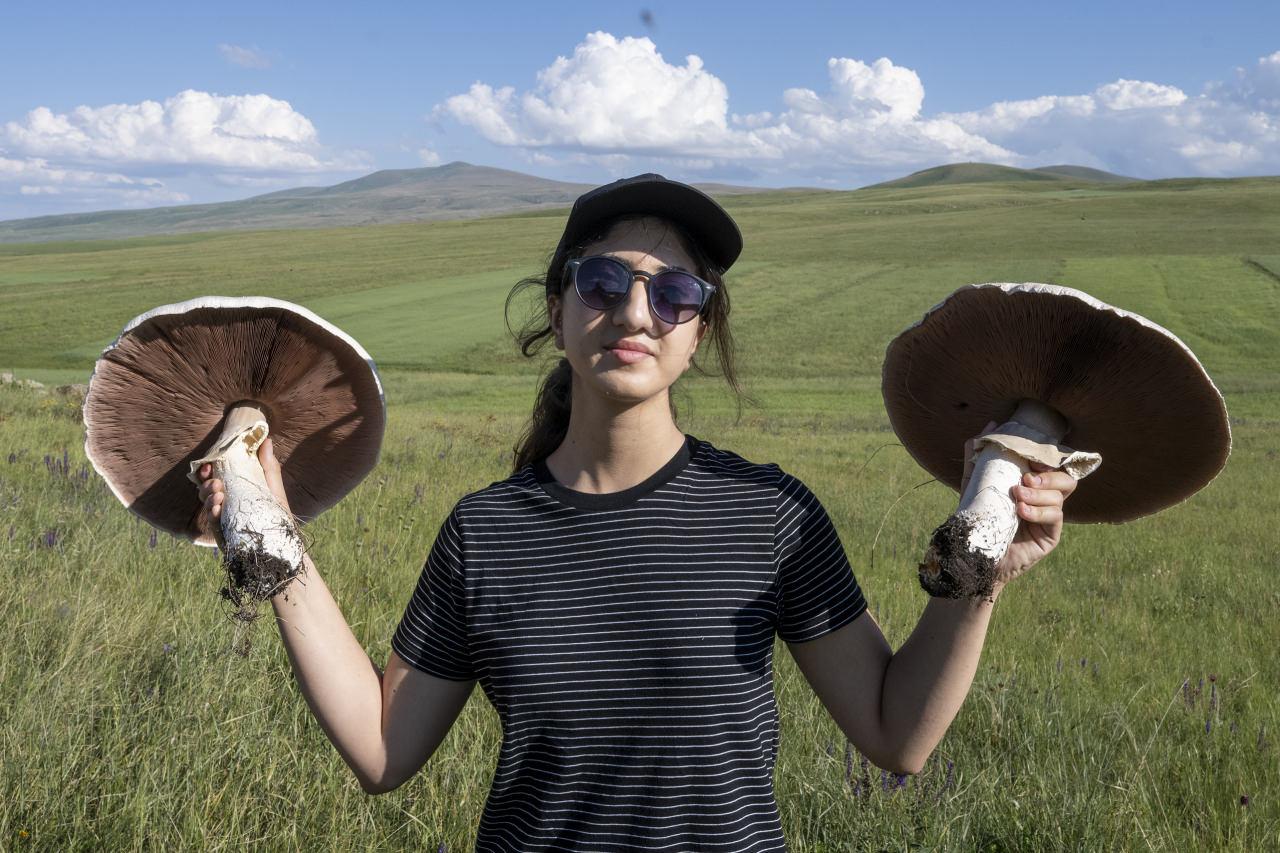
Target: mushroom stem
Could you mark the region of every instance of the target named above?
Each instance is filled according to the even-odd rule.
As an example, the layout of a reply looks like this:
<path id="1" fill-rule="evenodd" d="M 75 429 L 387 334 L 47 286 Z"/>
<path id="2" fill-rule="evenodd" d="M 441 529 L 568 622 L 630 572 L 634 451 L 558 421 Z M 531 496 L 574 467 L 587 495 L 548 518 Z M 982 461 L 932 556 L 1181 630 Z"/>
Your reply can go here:
<path id="1" fill-rule="evenodd" d="M 213 465 L 212 475 L 223 481 L 225 494 L 221 517 L 225 556 L 232 587 L 223 593 L 238 605 L 241 592 L 258 601 L 268 598 L 284 583 L 301 573 L 303 553 L 302 541 L 293 520 L 272 494 L 257 456 L 258 449 L 269 433 L 265 414 L 253 404 L 236 404 L 228 413 L 213 452 L 205 460 Z"/>
<path id="2" fill-rule="evenodd" d="M 921 585 L 931 594 L 952 598 L 991 595 L 996 577 L 996 566 L 1007 550 L 1018 528 L 1019 521 L 1011 492 L 1031 466 L 1026 458 L 995 443 L 988 443 L 977 457 L 966 488 L 955 513 L 933 533 L 930 546 L 919 568 Z M 1038 401 L 1026 399 L 1020 402 L 1010 421 L 1031 428 L 1043 436 L 1046 443 L 1055 444 L 1061 440 L 1068 428 L 1067 422 L 1057 411 Z"/>

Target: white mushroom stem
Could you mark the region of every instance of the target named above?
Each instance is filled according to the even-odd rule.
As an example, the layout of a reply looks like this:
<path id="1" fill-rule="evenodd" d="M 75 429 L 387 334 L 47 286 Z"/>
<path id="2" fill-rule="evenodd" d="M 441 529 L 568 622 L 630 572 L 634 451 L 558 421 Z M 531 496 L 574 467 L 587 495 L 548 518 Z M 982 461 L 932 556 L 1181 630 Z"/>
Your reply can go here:
<path id="1" fill-rule="evenodd" d="M 1019 520 L 1011 491 L 1031 468 L 1027 458 L 996 443 L 988 443 L 976 458 L 973 471 L 954 516 L 967 516 L 972 522 L 968 543 L 971 549 L 998 561 L 1004 556 L 1018 528 Z M 1042 435 L 1046 443 L 1057 444 L 1066 434 L 1068 425 L 1064 418 L 1052 408 L 1036 400 L 1022 400 L 1010 420 L 1034 430 Z"/>
<path id="2" fill-rule="evenodd" d="M 233 407 L 225 418 L 223 430 L 211 454 L 191 464 L 194 470 L 206 462 L 213 464 L 212 476 L 222 480 L 224 488 L 221 524 L 227 558 L 259 563 L 264 557 L 272 557 L 282 561 L 290 567 L 284 577 L 292 577 L 302 571 L 303 546 L 293 520 L 271 493 L 256 452 L 269 432 L 265 414 L 252 404 L 240 404 Z M 270 590 L 257 590 L 265 595 Z"/>
<path id="3" fill-rule="evenodd" d="M 920 569 L 920 583 L 930 594 L 954 598 L 991 595 L 997 576 L 996 568 L 1018 530 L 1019 520 L 1011 491 L 1030 469 L 1030 460 L 1037 460 L 1056 468 L 1061 467 L 1078 479 L 1095 469 L 1102 459 L 1095 453 L 1075 451 L 1057 444 L 1067 432 L 1068 424 L 1058 412 L 1041 402 L 1022 399 L 1010 420 L 993 431 L 975 438 L 977 454 L 957 511 L 935 530 Z"/>

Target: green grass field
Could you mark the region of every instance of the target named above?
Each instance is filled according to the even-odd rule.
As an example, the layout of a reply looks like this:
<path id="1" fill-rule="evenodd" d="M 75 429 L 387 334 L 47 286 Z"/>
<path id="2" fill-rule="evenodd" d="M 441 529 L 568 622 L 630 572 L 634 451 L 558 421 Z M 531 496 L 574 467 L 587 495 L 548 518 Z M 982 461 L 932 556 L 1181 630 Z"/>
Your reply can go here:
<path id="1" fill-rule="evenodd" d="M 1047 281 L 1076 287 L 1168 327 L 1195 350 L 1228 399 L 1235 445 L 1227 470 L 1188 503 L 1125 526 L 1069 527 L 1058 550 L 1000 597 L 973 692 L 923 773 L 898 782 L 852 754 L 780 644 L 776 654 L 783 737 L 775 782 L 792 850 L 1260 850 L 1280 848 L 1280 532 L 1280 254 L 1280 179 L 1129 184 L 985 183 L 838 193 L 777 192 L 728 198 L 748 246 L 728 278 L 741 375 L 755 402 L 740 413 L 718 379 L 687 376 L 678 395 L 681 428 L 756 461 L 776 461 L 815 490 L 835 522 L 876 618 L 895 647 L 907 638 L 926 602 L 913 568 L 933 527 L 954 507 L 955 495 L 929 479 L 895 444 L 879 396 L 879 366 L 888 341 L 958 285 L 981 281 Z M 366 797 L 309 715 L 270 623 L 259 622 L 247 660 L 230 653 L 235 630 L 217 596 L 221 578 L 213 553 L 153 532 L 122 508 L 86 463 L 75 396 L 0 385 L 0 618 L 9 640 L 0 649 L 0 848 L 50 850 L 201 848 L 470 850 L 497 752 L 499 722 L 479 690 L 425 771 L 392 795 Z M 95 357 L 131 317 L 157 305 L 205 294 L 263 294 L 303 303 L 356 337 L 382 367 L 390 415 L 381 465 L 355 492 L 308 528 L 314 556 L 360 640 L 379 664 L 439 525 L 458 497 L 510 474 L 511 444 L 531 406 L 540 365 L 518 357 L 500 315 L 510 285 L 543 265 L 564 220 L 561 213 L 321 231 L 202 234 L 112 242 L 0 246 L 0 369 L 51 384 L 86 382 Z"/>

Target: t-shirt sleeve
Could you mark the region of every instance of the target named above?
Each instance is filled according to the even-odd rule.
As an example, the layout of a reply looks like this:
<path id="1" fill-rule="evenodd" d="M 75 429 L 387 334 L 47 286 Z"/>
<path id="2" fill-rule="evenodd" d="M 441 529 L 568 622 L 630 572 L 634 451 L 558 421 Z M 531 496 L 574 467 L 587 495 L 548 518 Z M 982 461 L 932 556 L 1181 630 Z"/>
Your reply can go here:
<path id="1" fill-rule="evenodd" d="M 868 607 L 837 533 L 820 501 L 799 479 L 779 470 L 779 489 L 774 541 L 775 562 L 780 589 L 778 633 L 786 642 L 801 642 L 816 639 L 851 622 Z"/>
<path id="2" fill-rule="evenodd" d="M 438 532 L 411 599 L 392 639 L 392 648 L 405 662 L 419 670 L 441 678 L 462 681 L 475 679 L 466 620 L 466 568 L 464 543 L 458 509 L 456 504 Z"/>

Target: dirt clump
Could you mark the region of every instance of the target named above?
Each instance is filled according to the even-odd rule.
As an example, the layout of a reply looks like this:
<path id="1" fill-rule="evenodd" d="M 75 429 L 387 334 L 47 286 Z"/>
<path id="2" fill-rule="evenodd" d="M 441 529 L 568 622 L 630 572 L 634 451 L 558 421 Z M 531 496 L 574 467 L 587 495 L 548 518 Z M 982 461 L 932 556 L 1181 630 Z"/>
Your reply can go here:
<path id="1" fill-rule="evenodd" d="M 996 560 L 969 545 L 971 535 L 975 528 L 972 516 L 962 513 L 954 515 L 934 531 L 923 562 L 919 564 L 919 577 L 922 588 L 932 596 L 951 598 L 981 597 L 992 601 L 996 576 Z"/>

